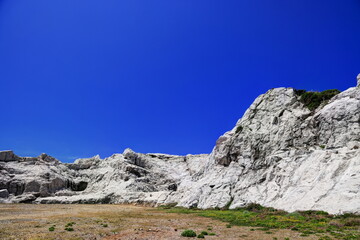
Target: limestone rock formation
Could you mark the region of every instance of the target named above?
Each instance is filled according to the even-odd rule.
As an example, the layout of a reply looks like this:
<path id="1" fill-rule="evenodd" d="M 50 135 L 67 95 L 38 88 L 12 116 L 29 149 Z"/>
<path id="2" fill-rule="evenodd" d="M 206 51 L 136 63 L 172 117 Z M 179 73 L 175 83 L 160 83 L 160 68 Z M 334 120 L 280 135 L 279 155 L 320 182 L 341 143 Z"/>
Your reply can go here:
<path id="1" fill-rule="evenodd" d="M 315 109 L 308 108 L 301 100 L 300 91 L 290 88 L 282 88 L 272 89 L 258 97 L 237 123 L 234 128 L 219 138 L 211 154 L 178 156 L 163 154 L 143 154 L 127 149 L 121 154 L 115 154 L 102 160 L 98 155 L 87 159 L 78 159 L 72 164 L 65 164 L 43 153 L 38 157 L 18 157 L 11 151 L 0 152 L 0 202 L 67 203 L 147 203 L 155 205 L 174 203 L 186 207 L 211 208 L 229 206 L 233 208 L 242 207 L 252 202 L 289 211 L 302 210 L 323 210 L 332 213 L 340 213 L 347 212 L 360 213 L 360 74 L 357 87 L 351 88 L 323 102 Z"/>
<path id="2" fill-rule="evenodd" d="M 222 207 L 229 203 L 231 208 L 240 207 L 252 202 L 289 211 L 319 209 L 333 213 L 346 212 L 360 212 L 360 88 L 351 88 L 344 92 L 339 94 L 313 112 L 303 106 L 294 90 L 290 88 L 280 88 L 271 90 L 257 98 L 232 130 L 220 137 L 213 151 L 209 157 L 208 164 L 201 178 L 193 183 L 190 188 L 179 186 L 179 190 L 183 193 L 182 197 L 178 197 L 180 206 L 196 206 L 202 208 Z"/>

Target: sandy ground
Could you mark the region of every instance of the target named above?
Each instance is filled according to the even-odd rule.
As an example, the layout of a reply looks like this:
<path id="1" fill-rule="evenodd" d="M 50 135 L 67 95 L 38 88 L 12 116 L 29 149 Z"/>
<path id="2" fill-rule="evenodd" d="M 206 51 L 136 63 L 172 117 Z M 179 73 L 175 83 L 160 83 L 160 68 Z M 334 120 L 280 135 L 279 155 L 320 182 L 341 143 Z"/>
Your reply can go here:
<path id="1" fill-rule="evenodd" d="M 304 240 L 309 239 L 318 239 L 318 236 L 301 237 L 299 232 L 288 230 L 271 230 L 267 232 L 248 227 L 239 227 L 233 226 L 229 228 L 226 227 L 227 223 L 202 217 L 195 216 L 192 214 L 182 214 L 166 213 L 165 211 L 153 208 L 129 205 L 44 205 L 22 204 L 0 204 L 0 239 L 40 239 L 52 239 L 56 240 L 71 239 L 75 240 L 86 239 L 102 239 L 111 240 L 122 239 L 126 240 L 133 239 L 141 240 L 176 239 L 198 239 L 196 238 L 185 238 L 180 236 L 183 229 L 191 229 L 199 233 L 202 231 L 212 232 L 216 234 L 215 236 L 205 236 L 206 239 L 234 239 L 283 240 L 288 237 L 291 240 L 300 239 Z M 75 223 L 71 226 L 74 230 L 72 231 L 65 231 L 65 225 L 71 222 Z M 54 226 L 54 231 L 49 231 L 50 226 Z"/>

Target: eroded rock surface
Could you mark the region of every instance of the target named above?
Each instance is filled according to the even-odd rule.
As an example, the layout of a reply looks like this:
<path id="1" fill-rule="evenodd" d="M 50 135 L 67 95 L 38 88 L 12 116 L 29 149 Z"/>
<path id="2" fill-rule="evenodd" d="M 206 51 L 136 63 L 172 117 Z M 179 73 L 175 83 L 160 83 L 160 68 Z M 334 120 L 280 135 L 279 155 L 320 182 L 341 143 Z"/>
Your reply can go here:
<path id="1" fill-rule="evenodd" d="M 127 149 L 121 154 L 115 154 L 102 160 L 99 156 L 86 159 L 78 159 L 72 164 L 64 164 L 45 154 L 35 158 L 17 156 L 11 151 L 0 152 L 0 202 L 72 203 L 149 203 L 154 205 L 176 203 L 180 206 L 188 207 L 211 208 L 229 206 L 233 208 L 242 207 L 252 202 L 289 211 L 302 210 L 323 210 L 332 213 L 340 213 L 347 212 L 360 213 L 360 91 L 359 82 L 357 87 L 351 88 L 337 95 L 327 102 L 322 103 L 316 110 L 311 111 L 301 103 L 299 93 L 291 88 L 279 88 L 270 90 L 257 98 L 233 129 L 219 138 L 211 154 L 179 156 L 163 154 L 143 154 Z"/>

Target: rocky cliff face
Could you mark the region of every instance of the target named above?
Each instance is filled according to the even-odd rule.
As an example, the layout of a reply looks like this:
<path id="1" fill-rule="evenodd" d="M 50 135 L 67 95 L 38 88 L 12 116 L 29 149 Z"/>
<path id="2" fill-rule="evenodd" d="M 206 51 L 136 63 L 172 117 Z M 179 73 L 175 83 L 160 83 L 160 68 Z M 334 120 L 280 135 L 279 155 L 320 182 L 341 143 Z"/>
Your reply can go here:
<path id="1" fill-rule="evenodd" d="M 180 206 L 188 207 L 211 208 L 228 206 L 232 208 L 241 207 L 250 203 L 256 203 L 289 211 L 302 210 L 323 210 L 333 213 L 351 212 L 360 213 L 360 74 L 357 87 L 351 88 L 323 102 L 314 111 L 304 105 L 299 92 L 291 88 L 279 88 L 270 90 L 257 98 L 233 129 L 219 138 L 211 154 L 179 156 L 160 154 L 139 154 L 128 149 L 123 152 L 101 160 L 99 156 L 87 159 L 77 159 L 74 164 L 64 164 L 45 154 L 35 158 L 22 158 L 9 151 L 0 152 L 0 202 L 69 203 L 128 203 L 132 202 L 158 204 L 176 203 Z"/>

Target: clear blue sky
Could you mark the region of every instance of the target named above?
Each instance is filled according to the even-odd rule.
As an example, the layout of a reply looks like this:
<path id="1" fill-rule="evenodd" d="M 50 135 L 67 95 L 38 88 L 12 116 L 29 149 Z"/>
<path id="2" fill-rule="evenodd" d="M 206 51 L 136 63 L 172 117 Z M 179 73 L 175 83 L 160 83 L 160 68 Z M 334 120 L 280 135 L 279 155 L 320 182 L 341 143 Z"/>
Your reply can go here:
<path id="1" fill-rule="evenodd" d="M 96 154 L 106 157 L 129 147 L 139 152 L 160 152 L 173 154 L 210 153 L 218 137 L 233 126 L 256 97 L 271 88 L 284 86 L 310 90 L 321 90 L 335 88 L 343 90 L 355 85 L 355 79 L 360 70 L 360 0 L 285 0 L 170 0 L 96 0 L 0 0 L 0 86 L 1 92 L 0 149 L 11 149 L 20 155 L 38 155 L 44 151 L 67 163 L 78 157 L 89 157 Z"/>

